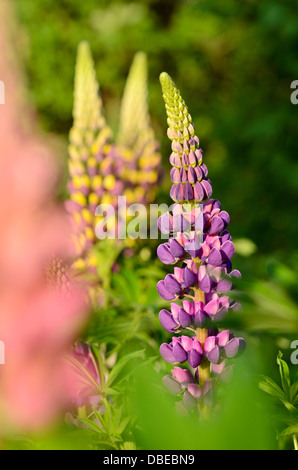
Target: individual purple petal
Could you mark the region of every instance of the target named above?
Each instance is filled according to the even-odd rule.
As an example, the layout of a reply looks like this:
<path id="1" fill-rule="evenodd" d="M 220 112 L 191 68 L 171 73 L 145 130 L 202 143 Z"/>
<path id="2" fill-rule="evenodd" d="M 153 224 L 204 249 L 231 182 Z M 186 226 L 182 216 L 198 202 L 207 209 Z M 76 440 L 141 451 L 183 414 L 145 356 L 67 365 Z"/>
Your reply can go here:
<path id="1" fill-rule="evenodd" d="M 196 405 L 196 401 L 190 393 L 186 390 L 185 391 L 183 395 L 183 405 L 189 410 L 193 409 Z"/>
<path id="2" fill-rule="evenodd" d="M 184 248 L 174 239 L 170 239 L 170 242 L 169 242 L 171 254 L 176 258 L 181 258 L 184 256 L 185 252 Z"/>
<path id="3" fill-rule="evenodd" d="M 170 191 L 170 197 L 171 197 L 173 201 L 177 201 L 178 200 L 177 197 L 177 185 L 175 184 L 173 184 Z"/>
<path id="4" fill-rule="evenodd" d="M 179 343 L 176 343 L 173 347 L 173 355 L 175 359 L 174 363 L 175 362 L 179 362 L 182 363 L 186 361 L 188 356 L 187 353 Z"/>
<path id="5" fill-rule="evenodd" d="M 191 316 L 187 313 L 186 313 L 184 309 L 180 309 L 178 316 L 179 323 L 180 323 L 183 328 L 187 328 L 192 322 L 192 320 Z"/>
<path id="6" fill-rule="evenodd" d="M 207 179 L 203 179 L 201 182 L 202 185 L 204 189 L 205 197 L 208 198 L 212 195 L 212 187 L 210 181 Z"/>
<path id="7" fill-rule="evenodd" d="M 174 167 L 175 168 L 172 168 L 170 173 L 171 181 L 174 183 L 179 183 L 181 182 L 180 171 L 179 169 Z"/>
<path id="8" fill-rule="evenodd" d="M 224 230 L 221 234 L 221 240 L 222 244 L 227 241 L 230 240 L 231 242 L 231 237 L 230 233 L 226 230 Z"/>
<path id="9" fill-rule="evenodd" d="M 179 215 L 175 215 L 173 221 L 173 228 L 174 232 L 186 232 L 190 229 L 190 225 L 186 218 L 184 218 L 182 214 L 177 214 Z"/>
<path id="10" fill-rule="evenodd" d="M 182 183 L 178 183 L 175 195 L 176 195 L 176 200 L 179 201 L 183 202 L 185 199 L 184 187 Z"/>
<path id="11" fill-rule="evenodd" d="M 235 278 L 237 279 L 241 279 L 242 276 L 241 275 L 240 271 L 235 269 L 236 270 L 231 271 L 230 276 Z"/>
<path id="12" fill-rule="evenodd" d="M 160 353 L 162 357 L 166 362 L 171 363 L 175 363 L 176 361 L 175 357 L 173 353 L 173 348 L 169 345 L 167 343 L 163 343 L 160 347 Z"/>
<path id="13" fill-rule="evenodd" d="M 173 376 L 180 384 L 185 385 L 194 383 L 194 379 L 192 375 L 189 370 L 180 368 L 181 367 L 173 367 L 175 368 L 171 371 Z"/>
<path id="14" fill-rule="evenodd" d="M 226 279 L 221 279 L 217 285 L 217 291 L 220 292 L 227 292 L 231 290 L 232 286 L 232 282 L 230 280 Z"/>
<path id="15" fill-rule="evenodd" d="M 195 316 L 194 319 L 194 323 L 197 327 L 202 328 L 204 328 L 208 321 L 208 316 L 204 311 L 200 310 L 199 310 Z"/>
<path id="16" fill-rule="evenodd" d="M 197 179 L 195 170 L 191 165 L 188 169 L 187 178 L 189 182 L 189 183 L 193 184 L 195 183 Z"/>
<path id="17" fill-rule="evenodd" d="M 192 272 L 191 270 L 186 267 L 183 271 L 183 275 L 184 283 L 185 287 L 190 287 L 195 283 L 197 279 L 197 275 Z"/>
<path id="18" fill-rule="evenodd" d="M 199 366 L 202 361 L 202 354 L 201 354 L 197 351 L 194 349 L 193 349 L 189 352 L 188 357 L 188 361 L 191 366 L 191 367 L 195 368 Z"/>
<path id="19" fill-rule="evenodd" d="M 174 333 L 179 326 L 175 320 L 173 319 L 173 315 L 168 311 L 164 309 L 162 309 L 159 314 L 159 320 L 163 328 L 167 331 L 171 333 Z"/>
<path id="20" fill-rule="evenodd" d="M 203 176 L 203 174 L 200 166 L 196 166 L 194 169 L 196 174 L 196 179 L 199 181 L 201 181 Z"/>
<path id="21" fill-rule="evenodd" d="M 208 169 L 207 167 L 204 163 L 200 165 L 200 167 L 204 174 L 205 178 L 208 176 Z M 201 149 L 200 149 L 202 153 L 203 153 Z"/>
<path id="22" fill-rule="evenodd" d="M 181 308 L 179 305 L 173 302 L 171 304 L 171 312 L 173 315 L 174 319 L 178 320 L 178 315 Z"/>
<path id="23" fill-rule="evenodd" d="M 238 338 L 239 342 L 239 350 L 238 354 L 242 354 L 244 351 L 246 347 L 246 345 L 245 340 L 241 337 Z"/>
<path id="24" fill-rule="evenodd" d="M 201 148 L 199 148 L 195 150 L 195 154 L 199 165 L 201 165 L 203 157 L 203 152 Z M 208 172 L 209 171 L 207 171 L 205 176 L 207 176 Z M 205 168 L 207 169 L 207 167 Z"/>
<path id="25" fill-rule="evenodd" d="M 162 263 L 166 264 L 172 264 L 176 262 L 176 260 L 174 256 L 172 254 L 170 250 L 170 246 L 168 242 L 158 246 L 157 253 L 158 257 Z"/>
<path id="26" fill-rule="evenodd" d="M 217 337 L 218 345 L 221 347 L 225 347 L 231 338 L 231 335 L 229 330 L 224 330 L 219 333 L 218 333 Z"/>
<path id="27" fill-rule="evenodd" d="M 193 342 L 193 349 L 197 351 L 202 357 L 204 352 L 201 342 L 198 341 L 196 337 L 194 337 L 192 338 Z"/>
<path id="28" fill-rule="evenodd" d="M 179 414 L 181 416 L 186 416 L 188 415 L 188 411 L 186 407 L 185 407 L 181 401 L 180 402 L 176 402 L 175 405 L 176 410 L 177 414 Z"/>
<path id="29" fill-rule="evenodd" d="M 224 222 L 225 229 L 229 224 L 230 222 L 230 217 L 228 213 L 226 211 L 221 211 L 219 214 L 219 216 Z"/>
<path id="30" fill-rule="evenodd" d="M 165 288 L 171 293 L 174 294 L 176 294 L 181 291 L 181 286 L 180 284 L 172 274 L 167 274 L 164 281 Z"/>
<path id="31" fill-rule="evenodd" d="M 197 164 L 197 160 L 195 154 L 193 150 L 190 150 L 189 155 L 189 164 L 193 166 Z"/>
<path id="32" fill-rule="evenodd" d="M 162 380 L 163 385 L 164 385 L 168 392 L 174 395 L 176 395 L 180 393 L 181 389 L 182 389 L 180 384 L 174 379 L 169 375 L 166 375 Z"/>
<path id="33" fill-rule="evenodd" d="M 194 303 L 190 301 L 186 300 L 184 300 L 183 303 L 183 308 L 189 315 L 193 315 L 194 311 Z"/>
<path id="34" fill-rule="evenodd" d="M 204 383 L 203 390 L 204 404 L 208 407 L 212 407 L 214 403 L 215 399 L 215 390 L 214 386 L 213 381 L 208 380 Z"/>
<path id="35" fill-rule="evenodd" d="M 225 363 L 226 363 L 224 359 L 222 361 L 217 364 L 212 364 L 211 367 L 211 371 L 216 375 L 220 375 L 223 371 L 225 367 Z"/>
<path id="36" fill-rule="evenodd" d="M 202 186 L 202 182 L 197 181 L 194 186 L 193 188 L 194 194 L 194 199 L 197 201 L 202 201 L 204 198 L 204 190 Z"/>
<path id="37" fill-rule="evenodd" d="M 214 381 L 212 380 L 206 380 L 203 386 L 203 388 L 202 392 L 204 396 L 212 390 L 213 390 L 214 386 Z"/>
<path id="38" fill-rule="evenodd" d="M 169 234 L 173 229 L 173 219 L 171 215 L 168 212 L 159 217 L 158 222 L 158 226 L 160 231 L 164 234 Z"/>
<path id="39" fill-rule="evenodd" d="M 232 358 L 237 355 L 237 354 L 239 350 L 239 339 L 234 337 L 228 342 L 224 348 L 225 354 L 227 358 Z"/>
<path id="40" fill-rule="evenodd" d="M 230 260 L 233 256 L 235 252 L 235 248 L 233 243 L 230 241 L 225 241 L 221 247 L 221 253 L 223 254 L 223 258 L 225 261 Z"/>
<path id="41" fill-rule="evenodd" d="M 212 218 L 210 227 L 209 232 L 210 235 L 217 234 L 221 232 L 224 228 L 224 223 L 222 219 L 220 217 L 216 216 Z"/>
<path id="42" fill-rule="evenodd" d="M 241 311 L 242 309 L 241 304 L 237 302 L 235 302 L 231 304 L 230 308 L 234 311 Z"/>
<path id="43" fill-rule="evenodd" d="M 222 263 L 222 258 L 221 254 L 217 248 L 212 248 L 208 257 L 208 264 L 212 265 L 213 266 L 220 266 Z"/>
<path id="44" fill-rule="evenodd" d="M 198 240 L 194 240 L 186 244 L 185 245 L 185 249 L 191 257 L 195 258 L 199 255 L 200 247 L 201 247 L 199 242 Z"/>
<path id="45" fill-rule="evenodd" d="M 197 400 L 200 401 L 201 399 L 202 391 L 200 387 L 198 385 L 194 384 L 189 384 L 187 388 L 188 392 Z"/>
<path id="46" fill-rule="evenodd" d="M 170 156 L 169 160 L 170 160 L 171 165 L 176 167 L 181 168 L 182 162 L 181 164 L 181 159 L 179 155 L 177 153 L 173 152 Z"/>
<path id="47" fill-rule="evenodd" d="M 184 335 L 180 337 L 181 344 L 184 350 L 188 352 L 192 349 L 193 345 L 193 339 L 189 337 Z"/>
<path id="48" fill-rule="evenodd" d="M 210 362 L 215 364 L 218 363 L 218 362 L 220 358 L 220 350 L 218 346 L 216 345 L 207 355 L 207 357 Z"/>
<path id="49" fill-rule="evenodd" d="M 165 282 L 162 280 L 158 282 L 157 286 L 157 290 L 160 296 L 165 300 L 174 300 L 176 296 L 169 292 L 165 286 Z"/>
<path id="50" fill-rule="evenodd" d="M 211 289 L 211 281 L 209 276 L 207 275 L 205 275 L 199 282 L 199 286 L 202 291 L 206 293 L 209 293 Z"/>
<path id="51" fill-rule="evenodd" d="M 180 171 L 180 182 L 185 183 L 188 181 L 186 169 L 185 171 L 185 168 L 181 168 Z"/>
<path id="52" fill-rule="evenodd" d="M 206 304 L 204 310 L 208 315 L 213 316 L 218 312 L 218 301 L 219 300 L 215 299 L 213 300 L 212 300 Z"/>
<path id="53" fill-rule="evenodd" d="M 188 201 L 192 200 L 194 198 L 193 195 L 193 190 L 191 184 L 187 181 L 184 186 L 184 199 L 182 200 Z"/>
<path id="54" fill-rule="evenodd" d="M 189 158 L 186 153 L 187 152 L 183 152 L 182 157 L 182 165 L 186 167 L 189 165 Z"/>
<path id="55" fill-rule="evenodd" d="M 215 347 L 216 343 L 216 336 L 208 336 L 204 344 L 204 351 L 206 355 Z"/>
<path id="56" fill-rule="evenodd" d="M 175 267 L 174 270 L 174 276 L 177 281 L 181 284 L 183 283 L 183 269 L 178 267 Z"/>

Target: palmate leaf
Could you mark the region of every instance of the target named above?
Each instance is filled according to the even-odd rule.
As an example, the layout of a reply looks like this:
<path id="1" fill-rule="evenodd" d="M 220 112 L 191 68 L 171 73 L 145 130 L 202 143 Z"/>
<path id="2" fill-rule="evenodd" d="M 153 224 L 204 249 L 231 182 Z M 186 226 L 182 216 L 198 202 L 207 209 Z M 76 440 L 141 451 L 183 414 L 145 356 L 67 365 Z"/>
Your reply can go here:
<path id="1" fill-rule="evenodd" d="M 84 424 L 90 429 L 95 432 L 99 434 L 104 434 L 102 429 L 100 426 L 90 419 L 86 418 L 78 418 L 78 420 Z"/>
<path id="2" fill-rule="evenodd" d="M 259 388 L 265 392 L 281 400 L 286 400 L 287 398 L 285 394 L 281 388 L 270 378 L 264 376 L 262 381 L 259 382 Z"/>
<path id="3" fill-rule="evenodd" d="M 104 400 L 105 406 L 105 412 L 102 416 L 95 408 L 93 411 L 95 418 L 98 420 L 102 427 L 101 429 L 101 433 L 106 433 L 110 440 L 114 443 L 123 441 L 122 434 L 125 430 L 131 420 L 131 416 L 124 417 L 123 406 L 116 408 L 110 403 Z"/>
<path id="4" fill-rule="evenodd" d="M 259 388 L 266 393 L 274 397 L 279 399 L 284 406 L 290 411 L 295 411 L 295 407 L 289 401 L 286 394 L 285 393 L 271 378 L 267 377 L 264 376 L 262 381 L 259 382 Z"/>

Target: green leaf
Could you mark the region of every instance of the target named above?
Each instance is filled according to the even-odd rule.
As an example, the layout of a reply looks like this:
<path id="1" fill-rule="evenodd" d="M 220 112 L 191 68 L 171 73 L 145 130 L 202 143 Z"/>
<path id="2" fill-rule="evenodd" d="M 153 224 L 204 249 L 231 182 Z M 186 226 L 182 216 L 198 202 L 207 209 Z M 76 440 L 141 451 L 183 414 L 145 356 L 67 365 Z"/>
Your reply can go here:
<path id="1" fill-rule="evenodd" d="M 104 416 L 100 414 L 99 413 L 96 409 L 93 409 L 95 416 L 101 424 L 103 428 L 103 429 L 100 428 L 102 432 L 104 432 L 108 434 L 110 434 L 109 431 L 109 427 L 106 421 L 106 412 Z"/>
<path id="2" fill-rule="evenodd" d="M 290 377 L 289 368 L 287 364 L 283 359 L 282 361 L 282 352 L 280 351 L 277 357 L 277 362 L 279 366 L 279 368 L 281 379 L 283 389 L 287 396 L 289 397 L 290 383 Z"/>
<path id="3" fill-rule="evenodd" d="M 81 422 L 87 425 L 89 429 L 90 429 L 95 432 L 101 434 L 103 434 L 103 432 L 102 428 L 95 423 L 91 420 L 86 418 L 78 418 L 80 422 Z"/>
<path id="4" fill-rule="evenodd" d="M 107 387 L 111 387 L 116 382 L 126 365 L 131 361 L 137 358 L 141 358 L 144 352 L 144 350 L 140 350 L 126 355 L 119 360 L 110 373 L 106 384 Z"/>
<path id="5" fill-rule="evenodd" d="M 282 431 L 281 435 L 286 436 L 288 436 L 294 434 L 298 434 L 298 423 L 291 425 Z"/>
<path id="6" fill-rule="evenodd" d="M 286 395 L 283 391 L 273 380 L 268 377 L 264 377 L 263 381 L 259 382 L 259 388 L 266 393 L 279 399 L 282 403 L 289 411 L 293 411 L 295 410 L 294 406 L 290 403 L 289 402 Z"/>
<path id="7" fill-rule="evenodd" d="M 129 423 L 130 421 L 130 417 L 125 417 L 127 418 L 123 419 L 116 430 L 117 433 L 121 435 L 122 434 Z"/>
<path id="8" fill-rule="evenodd" d="M 259 384 L 259 388 L 265 392 L 281 400 L 286 400 L 286 396 L 282 389 L 271 379 L 268 377 L 264 377 L 265 380 L 260 382 Z"/>
<path id="9" fill-rule="evenodd" d="M 292 384 L 290 388 L 290 399 L 293 404 L 294 404 L 298 403 L 298 382 L 296 382 Z"/>

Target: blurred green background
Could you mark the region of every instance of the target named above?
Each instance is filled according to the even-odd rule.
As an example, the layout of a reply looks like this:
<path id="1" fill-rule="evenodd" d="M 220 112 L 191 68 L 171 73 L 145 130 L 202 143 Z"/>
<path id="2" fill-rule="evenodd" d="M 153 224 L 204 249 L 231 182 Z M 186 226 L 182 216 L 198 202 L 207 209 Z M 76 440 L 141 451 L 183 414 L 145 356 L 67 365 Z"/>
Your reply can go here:
<path id="1" fill-rule="evenodd" d="M 38 120 L 45 131 L 57 135 L 63 143 L 60 159 L 67 159 L 67 140 L 72 121 L 74 67 L 78 43 L 83 39 L 89 40 L 95 62 L 108 121 L 116 132 L 121 98 L 125 82 L 134 54 L 141 49 L 148 54 L 150 106 L 153 127 L 162 145 L 164 180 L 158 196 L 158 202 L 169 202 L 170 179 L 168 175 L 170 147 L 166 134 L 166 118 L 158 76 L 164 69 L 172 76 L 188 106 L 201 142 L 213 187 L 214 195 L 231 215 L 230 230 L 236 245 L 236 253 L 233 264 L 244 275 L 237 294 L 242 300 L 244 314 L 230 317 L 229 324 L 249 339 L 251 353 L 255 347 L 258 351 L 257 359 L 252 358 L 255 372 L 264 373 L 280 382 L 276 359 L 279 348 L 283 351 L 285 360 L 289 362 L 291 341 L 298 338 L 298 253 L 297 244 L 298 222 L 296 212 L 298 205 L 298 148 L 297 129 L 298 107 L 291 103 L 291 82 L 298 79 L 298 9 L 296 0 L 275 1 L 271 0 L 144 0 L 139 2 L 126 0 L 40 0 L 15 0 L 20 24 L 19 42 L 31 100 L 38 112 Z M 157 343 L 168 338 L 160 330 L 156 333 L 156 314 L 160 305 L 155 288 L 162 266 L 152 253 L 150 273 L 146 267 L 147 280 L 142 278 L 144 269 L 128 259 L 126 269 L 114 278 L 114 296 L 120 296 L 123 312 L 135 311 L 137 304 L 143 321 L 145 309 L 155 315 L 155 329 Z M 111 312 L 103 312 L 97 325 L 96 339 L 107 340 L 105 331 L 100 338 L 100 329 L 110 321 Z M 293 380 L 297 378 L 297 365 L 290 365 Z M 136 285 L 140 282 L 140 293 L 136 295 Z M 150 295 L 145 299 L 149 283 Z M 144 329 L 149 333 L 148 324 Z"/>

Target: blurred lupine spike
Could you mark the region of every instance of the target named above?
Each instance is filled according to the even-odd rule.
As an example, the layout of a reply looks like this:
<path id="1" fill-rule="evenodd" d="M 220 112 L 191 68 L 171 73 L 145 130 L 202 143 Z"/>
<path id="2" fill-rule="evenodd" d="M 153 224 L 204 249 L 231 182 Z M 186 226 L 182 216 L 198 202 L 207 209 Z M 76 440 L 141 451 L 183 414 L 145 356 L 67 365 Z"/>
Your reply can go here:
<path id="1" fill-rule="evenodd" d="M 99 86 L 96 75 L 94 63 L 88 42 L 84 41 L 79 44 L 77 56 L 75 76 L 74 103 L 73 111 L 74 123 L 74 127 L 78 129 L 82 129 L 86 130 L 91 129 L 97 130 L 105 126 L 105 122 L 102 101 L 99 92 Z"/>
<path id="2" fill-rule="evenodd" d="M 230 359 L 242 353 L 245 347 L 244 338 L 237 338 L 228 330 L 219 332 L 214 323 L 223 318 L 230 309 L 239 309 L 239 304 L 231 300 L 226 294 L 232 287 L 232 278 L 240 278 L 240 272 L 232 269 L 231 259 L 235 251 L 230 235 L 227 229 L 230 219 L 228 213 L 221 210 L 221 204 L 218 200 L 209 199 L 212 193 L 211 182 L 207 179 L 208 169 L 202 161 L 202 151 L 192 123 L 192 119 L 178 89 L 169 75 L 163 72 L 160 77 L 168 120 L 168 135 L 172 143 L 172 152 L 170 159 L 172 166 L 171 177 L 173 184 L 170 197 L 177 203 L 173 206 L 173 213 L 164 214 L 159 220 L 158 225 L 162 232 L 169 234 L 170 240 L 158 246 L 157 255 L 165 265 L 182 263 L 182 267 L 174 267 L 174 274 L 168 274 L 157 285 L 158 292 L 164 300 L 172 301 L 170 310 L 162 309 L 159 314 L 160 323 L 167 332 L 178 334 L 187 329 L 188 335 L 174 336 L 169 344 L 164 342 L 160 348 L 161 355 L 166 362 L 173 364 L 188 362 L 191 372 L 187 369 L 174 368 L 171 376 L 165 376 L 164 385 L 174 394 L 183 392 L 183 402 L 178 405 L 186 410 L 196 407 L 203 413 L 208 408 L 213 406 L 215 399 L 216 382 L 229 375 L 230 369 L 226 365 L 226 359 Z M 193 331 L 193 336 L 189 336 L 189 331 Z"/>
<path id="3" fill-rule="evenodd" d="M 121 177 L 125 186 L 125 195 L 129 204 L 134 203 L 141 203 L 148 204 L 154 201 L 157 189 L 157 184 L 160 178 L 160 167 L 161 157 L 159 151 L 159 145 L 155 138 L 154 131 L 150 124 L 150 120 L 148 106 L 148 72 L 147 57 L 144 52 L 139 52 L 135 55 L 126 84 L 122 101 L 119 131 L 118 138 L 119 152 L 123 160 L 123 166 L 121 172 Z"/>
<path id="4" fill-rule="evenodd" d="M 143 52 L 138 52 L 134 57 L 126 83 L 121 105 L 120 122 L 118 138 L 119 142 L 126 143 L 130 143 L 131 137 L 133 137 L 140 132 L 150 127 L 150 121 L 148 107 L 148 85 L 147 87 L 148 76 L 147 55 Z"/>
<path id="5" fill-rule="evenodd" d="M 116 151 L 112 141 L 112 130 L 107 126 L 104 116 L 103 107 L 91 52 L 87 42 L 82 42 L 78 48 L 75 76 L 74 106 L 73 111 L 74 123 L 70 133 L 69 158 L 69 166 L 70 180 L 68 184 L 70 199 L 66 202 L 66 206 L 72 217 L 75 247 L 78 258 L 84 261 L 89 249 L 97 240 L 95 234 L 95 209 L 99 204 L 107 201 L 116 205 L 117 196 L 121 194 L 123 189 L 123 183 L 118 179 Z"/>

